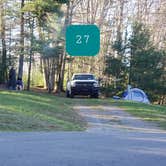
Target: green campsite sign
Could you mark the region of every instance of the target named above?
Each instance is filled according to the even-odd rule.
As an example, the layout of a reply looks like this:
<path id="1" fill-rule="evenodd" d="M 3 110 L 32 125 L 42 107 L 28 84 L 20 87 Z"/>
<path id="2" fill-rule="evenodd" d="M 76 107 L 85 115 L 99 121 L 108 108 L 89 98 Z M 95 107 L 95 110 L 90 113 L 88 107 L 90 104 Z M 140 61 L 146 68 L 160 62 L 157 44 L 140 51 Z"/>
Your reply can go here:
<path id="1" fill-rule="evenodd" d="M 74 56 L 94 56 L 98 54 L 100 49 L 100 32 L 99 28 L 95 25 L 71 25 L 67 27 L 66 32 L 66 51 L 69 55 Z"/>

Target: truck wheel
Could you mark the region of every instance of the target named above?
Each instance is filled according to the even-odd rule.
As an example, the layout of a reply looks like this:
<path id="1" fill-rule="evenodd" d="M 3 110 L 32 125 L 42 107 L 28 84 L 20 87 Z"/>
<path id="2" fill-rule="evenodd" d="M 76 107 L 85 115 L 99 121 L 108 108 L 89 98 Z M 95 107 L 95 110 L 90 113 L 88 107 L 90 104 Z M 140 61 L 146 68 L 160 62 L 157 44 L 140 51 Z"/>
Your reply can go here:
<path id="1" fill-rule="evenodd" d="M 98 93 L 96 94 L 91 95 L 91 98 L 99 98 L 99 94 Z"/>
<path id="2" fill-rule="evenodd" d="M 99 98 L 99 94 L 97 94 L 93 97 L 98 98 Z"/>
<path id="3" fill-rule="evenodd" d="M 74 95 L 72 91 L 71 90 L 70 97 L 70 98 L 74 98 Z"/>
<path id="4" fill-rule="evenodd" d="M 67 89 L 66 91 L 66 96 L 67 98 L 70 97 L 69 91 Z"/>

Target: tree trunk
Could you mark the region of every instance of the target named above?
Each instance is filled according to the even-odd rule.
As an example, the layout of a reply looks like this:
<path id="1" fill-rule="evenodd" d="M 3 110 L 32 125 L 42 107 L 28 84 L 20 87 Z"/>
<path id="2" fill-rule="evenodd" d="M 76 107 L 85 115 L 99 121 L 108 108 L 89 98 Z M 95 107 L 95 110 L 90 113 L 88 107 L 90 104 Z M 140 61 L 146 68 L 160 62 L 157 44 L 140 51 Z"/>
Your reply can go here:
<path id="1" fill-rule="evenodd" d="M 120 0 L 119 2 L 120 4 L 119 3 L 120 7 L 119 11 L 120 9 L 119 14 L 118 22 L 117 29 L 117 41 L 122 41 L 122 32 L 123 26 L 122 28 L 123 24 L 123 20 L 124 6 L 125 1 L 124 0 Z"/>
<path id="2" fill-rule="evenodd" d="M 33 42 L 34 44 L 33 40 L 34 28 L 34 18 L 32 18 L 32 23 L 31 20 L 29 20 L 30 32 L 31 39 L 29 40 L 31 40 L 30 49 L 29 63 L 28 72 L 27 89 L 29 92 L 30 89 L 30 84 L 31 80 L 30 82 L 31 78 L 31 69 L 32 63 L 33 49 Z"/>
<path id="3" fill-rule="evenodd" d="M 22 79 L 23 73 L 23 69 L 24 55 L 24 12 L 21 12 L 21 20 L 20 35 L 21 39 L 20 40 L 20 51 L 19 62 L 18 77 Z M 21 11 L 24 6 L 24 0 L 22 0 L 21 3 Z"/>
<path id="4" fill-rule="evenodd" d="M 5 83 L 7 79 L 7 66 L 6 62 L 7 64 L 6 58 L 7 60 L 6 42 L 6 36 L 5 27 L 4 12 L 4 3 L 2 0 L 0 3 L 1 10 L 0 13 L 0 30 L 1 34 L 0 35 L 1 35 L 2 51 L 2 57 L 0 63 L 1 64 L 0 69 L 0 81 L 1 83 Z"/>
<path id="5" fill-rule="evenodd" d="M 55 84 L 55 75 L 56 71 L 57 61 L 56 57 L 51 57 L 53 58 L 49 57 L 46 57 L 48 58 L 43 58 L 43 63 L 44 71 L 45 81 L 46 87 L 49 93 L 50 93 L 54 90 Z"/>
<path id="6" fill-rule="evenodd" d="M 61 68 L 60 66 L 61 70 L 60 71 L 58 84 L 57 91 L 59 92 L 64 91 L 63 87 L 64 79 L 65 70 L 66 60 L 66 50 L 64 50 L 60 64 Z M 69 17 L 72 17 L 70 13 L 70 12 L 72 13 L 70 10 L 70 0 L 67 4 L 67 11 L 65 20 L 64 27 L 62 33 L 66 34 L 65 33 L 67 25 L 69 25 L 71 22 L 71 18 Z"/>

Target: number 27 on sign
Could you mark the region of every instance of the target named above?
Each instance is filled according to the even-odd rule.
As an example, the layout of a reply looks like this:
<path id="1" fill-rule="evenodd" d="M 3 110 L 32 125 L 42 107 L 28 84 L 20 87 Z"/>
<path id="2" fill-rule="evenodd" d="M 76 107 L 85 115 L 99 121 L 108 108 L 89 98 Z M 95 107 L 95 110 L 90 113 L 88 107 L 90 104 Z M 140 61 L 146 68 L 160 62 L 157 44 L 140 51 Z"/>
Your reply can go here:
<path id="1" fill-rule="evenodd" d="M 81 36 L 82 35 L 76 35 L 76 44 L 82 44 L 83 43 L 87 44 L 89 40 L 90 35 L 89 37 L 89 35 L 85 35 Z"/>

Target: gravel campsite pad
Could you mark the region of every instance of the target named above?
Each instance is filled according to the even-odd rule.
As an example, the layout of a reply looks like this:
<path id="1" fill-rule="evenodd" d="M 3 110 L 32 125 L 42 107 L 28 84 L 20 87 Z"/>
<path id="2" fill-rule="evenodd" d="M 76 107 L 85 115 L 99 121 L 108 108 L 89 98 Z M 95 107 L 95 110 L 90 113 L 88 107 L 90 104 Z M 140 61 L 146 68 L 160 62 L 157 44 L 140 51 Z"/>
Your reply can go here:
<path id="1" fill-rule="evenodd" d="M 150 122 L 146 122 L 141 119 L 142 118 L 135 117 L 126 112 L 122 109 L 117 107 L 111 106 L 78 106 L 78 105 L 74 107 L 74 109 L 80 112 L 81 116 L 83 116 L 87 122 L 88 124 L 87 132 L 88 131 L 108 131 L 114 129 L 122 129 L 138 131 L 150 132 L 154 131 L 153 132 L 161 131 L 157 126 L 156 124 Z"/>

